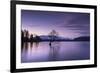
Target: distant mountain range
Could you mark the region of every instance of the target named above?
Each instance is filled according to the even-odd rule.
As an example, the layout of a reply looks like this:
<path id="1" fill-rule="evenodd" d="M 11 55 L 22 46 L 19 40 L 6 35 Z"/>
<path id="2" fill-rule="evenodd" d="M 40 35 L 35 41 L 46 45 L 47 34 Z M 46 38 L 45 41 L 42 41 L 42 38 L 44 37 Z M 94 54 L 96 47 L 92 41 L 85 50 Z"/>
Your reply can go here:
<path id="1" fill-rule="evenodd" d="M 40 36 L 39 36 L 42 41 L 52 41 L 50 40 L 57 41 L 90 41 L 90 37 L 89 36 L 85 36 L 79 37 L 72 39 L 62 37 L 56 36 L 48 36 L 42 35 Z"/>
<path id="2" fill-rule="evenodd" d="M 78 37 L 73 40 L 75 41 L 90 41 L 90 37 L 88 36 L 81 36 L 83 37 Z"/>

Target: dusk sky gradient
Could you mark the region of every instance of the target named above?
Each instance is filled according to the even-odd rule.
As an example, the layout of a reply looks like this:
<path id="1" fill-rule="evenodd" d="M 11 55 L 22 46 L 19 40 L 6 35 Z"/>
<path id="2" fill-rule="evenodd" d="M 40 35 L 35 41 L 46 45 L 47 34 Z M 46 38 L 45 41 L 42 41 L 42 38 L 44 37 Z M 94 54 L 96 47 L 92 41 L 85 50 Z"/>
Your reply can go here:
<path id="1" fill-rule="evenodd" d="M 40 35 L 48 35 L 52 30 L 56 30 L 59 34 L 60 36 L 68 38 L 73 38 L 81 36 L 89 36 L 90 34 L 90 14 L 88 13 L 81 13 L 77 12 L 79 13 L 73 12 L 58 12 L 48 11 L 44 11 L 28 10 L 21 10 L 21 20 L 22 30 L 26 29 L 27 31 L 28 29 L 29 33 Z"/>

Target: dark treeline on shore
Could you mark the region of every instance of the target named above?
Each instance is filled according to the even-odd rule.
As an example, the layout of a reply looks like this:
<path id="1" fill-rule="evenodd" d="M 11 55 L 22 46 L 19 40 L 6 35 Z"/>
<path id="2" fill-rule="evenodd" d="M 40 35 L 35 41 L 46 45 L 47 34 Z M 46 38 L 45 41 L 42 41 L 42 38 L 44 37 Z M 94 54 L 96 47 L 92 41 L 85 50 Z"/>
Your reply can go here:
<path id="1" fill-rule="evenodd" d="M 48 34 L 50 35 L 44 36 L 44 39 L 43 36 L 39 36 L 35 34 L 33 35 L 34 34 L 29 34 L 29 31 L 28 30 L 24 30 L 24 32 L 22 29 L 21 34 L 21 38 L 22 42 L 37 42 L 50 41 L 50 42 L 55 41 L 90 41 L 90 37 L 89 36 L 85 36 L 79 37 L 72 39 L 63 38 L 59 37 L 58 31 L 57 33 L 55 30 L 53 30 Z M 48 40 L 48 38 L 49 38 L 49 39 Z"/>
<path id="2" fill-rule="evenodd" d="M 22 43 L 23 42 L 37 42 L 41 41 L 40 37 L 37 35 L 36 34 L 34 38 L 33 35 L 34 34 L 29 34 L 28 30 L 24 30 L 24 32 L 22 29 L 21 34 Z"/>

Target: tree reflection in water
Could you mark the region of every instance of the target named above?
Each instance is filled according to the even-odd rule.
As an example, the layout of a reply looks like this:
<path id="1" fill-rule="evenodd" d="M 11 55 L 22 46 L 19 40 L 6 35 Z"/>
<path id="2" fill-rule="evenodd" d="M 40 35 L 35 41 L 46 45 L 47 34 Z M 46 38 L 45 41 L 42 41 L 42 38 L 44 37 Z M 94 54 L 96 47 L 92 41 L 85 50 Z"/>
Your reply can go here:
<path id="1" fill-rule="evenodd" d="M 35 50 L 38 48 L 39 44 L 39 42 L 22 42 L 22 46 L 20 47 L 22 47 L 22 51 L 25 50 L 27 51 L 30 47 L 31 51 L 33 47 L 37 48 Z"/>
<path id="2" fill-rule="evenodd" d="M 47 41 L 49 49 L 48 51 L 47 51 L 49 56 L 48 57 L 48 61 L 55 61 L 59 60 L 59 54 L 60 46 L 61 46 L 60 42 L 54 41 L 48 43 Z M 24 56 L 26 56 L 26 59 L 30 59 L 30 58 L 34 53 L 35 52 L 39 50 L 38 47 L 39 47 L 39 43 L 42 43 L 40 42 L 23 42 L 22 45 L 23 43 L 22 48 L 22 52 L 26 53 L 25 54 Z M 34 46 L 34 50 L 33 48 Z M 48 48 L 47 47 L 47 49 L 48 49 Z"/>
<path id="3" fill-rule="evenodd" d="M 33 42 L 30 42 L 30 47 L 32 50 L 33 44 Z"/>
<path id="4" fill-rule="evenodd" d="M 49 42 L 50 51 L 49 52 L 49 60 L 52 61 L 56 61 L 58 58 L 58 56 L 61 44 L 60 46 L 60 42 L 53 41 L 55 42 Z"/>
<path id="5" fill-rule="evenodd" d="M 24 42 L 23 45 L 23 50 L 26 50 L 27 51 L 29 47 L 28 45 L 30 44 L 28 42 Z"/>
<path id="6" fill-rule="evenodd" d="M 33 42 L 34 47 L 37 51 L 39 44 L 39 42 Z"/>

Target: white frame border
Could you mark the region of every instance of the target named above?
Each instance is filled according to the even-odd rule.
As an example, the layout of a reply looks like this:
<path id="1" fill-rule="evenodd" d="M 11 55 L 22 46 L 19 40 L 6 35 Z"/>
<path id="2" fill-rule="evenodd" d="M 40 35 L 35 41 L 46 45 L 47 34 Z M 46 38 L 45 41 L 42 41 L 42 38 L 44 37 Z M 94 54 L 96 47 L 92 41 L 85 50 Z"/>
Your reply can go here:
<path id="1" fill-rule="evenodd" d="M 63 66 L 68 66 L 79 65 L 94 64 L 94 9 L 79 8 L 64 7 L 60 7 L 48 6 L 43 6 L 29 5 L 18 5 L 17 3 L 16 8 L 16 69 L 30 68 L 34 68 L 47 67 Z M 50 62 L 39 62 L 35 63 L 37 62 L 31 63 L 21 63 L 21 40 L 20 42 L 21 38 L 21 9 L 30 10 L 34 10 L 49 11 L 53 11 L 68 12 L 77 12 L 86 13 L 90 13 L 90 37 L 91 35 L 90 42 L 90 60 L 80 60 L 76 61 L 78 60 L 72 61 L 64 61 Z"/>

